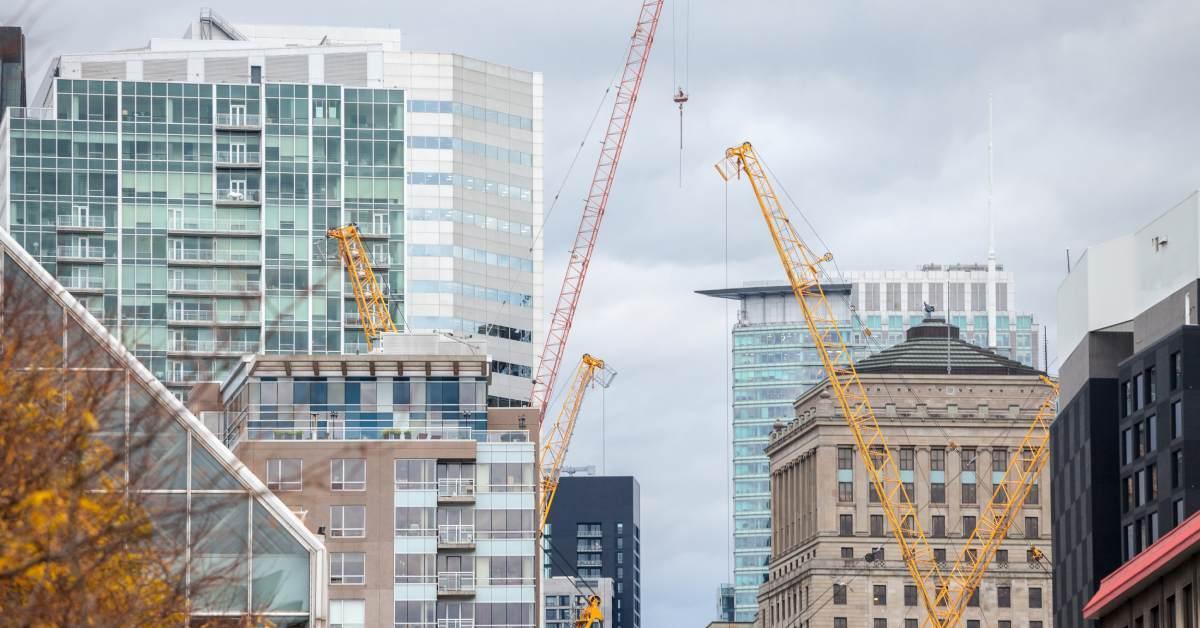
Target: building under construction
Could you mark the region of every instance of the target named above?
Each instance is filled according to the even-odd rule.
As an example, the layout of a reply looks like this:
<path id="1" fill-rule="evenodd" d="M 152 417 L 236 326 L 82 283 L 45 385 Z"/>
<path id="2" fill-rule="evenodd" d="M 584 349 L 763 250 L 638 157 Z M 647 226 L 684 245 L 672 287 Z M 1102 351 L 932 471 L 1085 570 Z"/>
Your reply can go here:
<path id="1" fill-rule="evenodd" d="M 915 627 L 924 624 L 925 612 L 867 474 L 855 451 L 853 439 L 826 381 L 803 394 L 794 402 L 795 418 L 788 425 L 779 424 L 766 450 L 770 462 L 772 505 L 772 553 L 769 579 L 760 590 L 760 620 L 766 628 L 798 625 Z M 910 328 L 905 341 L 858 363 L 858 370 L 884 432 L 889 436 L 904 481 L 938 560 L 948 568 L 955 560 L 1009 464 L 1017 456 L 1024 432 L 1049 391 L 1036 370 L 961 340 L 959 329 L 935 318 Z M 1051 576 L 1047 562 L 1040 558 L 1050 547 L 1048 480 L 1044 469 L 1007 540 L 1002 542 L 985 580 L 962 616 L 966 626 L 977 627 L 985 617 L 992 626 L 1050 626 Z"/>

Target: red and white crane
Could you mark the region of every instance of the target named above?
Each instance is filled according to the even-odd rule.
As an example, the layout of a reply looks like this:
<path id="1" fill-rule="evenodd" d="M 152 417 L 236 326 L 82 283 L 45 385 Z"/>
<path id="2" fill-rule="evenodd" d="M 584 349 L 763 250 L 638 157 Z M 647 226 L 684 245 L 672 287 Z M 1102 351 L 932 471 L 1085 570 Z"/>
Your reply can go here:
<path id="1" fill-rule="evenodd" d="M 533 382 L 530 405 L 538 412 L 539 422 L 544 420 L 545 413 L 565 351 L 568 338 L 610 193 L 665 0 L 643 0 L 635 29 L 631 38 L 625 63 L 614 101 L 613 110 L 602 141 L 602 146 L 568 264 Z"/>

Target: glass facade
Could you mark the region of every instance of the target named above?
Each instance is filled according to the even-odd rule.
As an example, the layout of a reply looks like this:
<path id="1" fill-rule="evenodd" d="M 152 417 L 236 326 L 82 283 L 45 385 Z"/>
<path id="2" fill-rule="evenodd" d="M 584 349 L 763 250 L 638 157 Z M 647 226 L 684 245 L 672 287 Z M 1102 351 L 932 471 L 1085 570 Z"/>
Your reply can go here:
<path id="1" fill-rule="evenodd" d="M 163 547 L 187 547 L 177 553 L 188 576 L 194 618 L 253 614 L 281 626 L 296 628 L 313 625 L 316 580 L 323 571 L 324 552 L 319 540 L 307 534 L 287 512 L 263 498 L 267 488 L 245 470 L 219 442 L 128 354 L 110 349 L 108 333 L 94 319 L 75 306 L 70 297 L 58 296 L 62 289 L 6 234 L 0 232 L 3 272 L 3 317 L 5 334 L 61 333 L 65 368 L 79 372 L 81 379 L 107 373 L 104 405 L 99 406 L 100 439 L 124 450 L 122 471 L 151 514 Z"/>
<path id="2" fill-rule="evenodd" d="M 126 344 L 153 373 L 182 395 L 194 382 L 222 379 L 242 353 L 356 353 L 366 348 L 350 284 L 345 281 L 336 247 L 324 240 L 327 228 L 357 221 L 377 272 L 390 294 L 394 320 L 404 321 L 404 96 L 402 90 L 280 83 L 257 85 L 56 79 L 51 112 L 29 110 L 9 121 L 9 185 L 0 216 L 16 238 Z"/>

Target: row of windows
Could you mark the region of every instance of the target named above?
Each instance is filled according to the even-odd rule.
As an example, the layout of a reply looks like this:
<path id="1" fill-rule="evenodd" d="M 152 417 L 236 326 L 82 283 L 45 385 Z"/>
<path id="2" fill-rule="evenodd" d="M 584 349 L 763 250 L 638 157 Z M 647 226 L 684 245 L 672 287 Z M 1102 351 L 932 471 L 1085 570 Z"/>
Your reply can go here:
<path id="1" fill-rule="evenodd" d="M 996 590 L 996 598 L 995 603 L 998 608 L 1012 608 L 1011 585 L 997 585 Z M 887 606 L 888 587 L 884 584 L 872 585 L 872 606 Z M 1043 607 L 1043 593 L 1041 587 L 1028 587 L 1027 607 L 1031 609 L 1039 609 Z M 904 607 L 914 607 L 918 605 L 918 593 L 916 585 L 904 585 Z M 847 605 L 847 585 L 834 583 L 833 588 L 833 604 L 838 605 Z M 975 589 L 967 604 L 968 607 L 979 607 L 979 590 Z"/>
<path id="2" fill-rule="evenodd" d="M 1158 511 L 1154 511 L 1129 523 L 1124 526 L 1122 542 L 1125 560 L 1129 560 L 1158 540 L 1161 534 L 1160 528 L 1159 515 Z M 1180 498 L 1172 501 L 1172 527 L 1179 525 L 1185 519 L 1184 500 Z"/>
<path id="3" fill-rule="evenodd" d="M 477 177 L 452 173 L 420 172 L 408 172 L 407 182 L 412 185 L 434 185 L 457 186 L 469 191 L 479 191 L 488 194 L 493 194 L 501 198 L 518 198 L 523 201 L 531 201 L 532 197 L 531 190 L 527 187 L 506 183 L 492 181 Z"/>
<path id="4" fill-rule="evenodd" d="M 491 336 L 526 343 L 532 343 L 532 331 L 493 323 L 487 323 L 451 317 L 421 317 L 415 316 L 407 319 L 409 327 L 415 329 L 426 329 L 442 331 L 457 331 L 469 334 L 475 334 Z"/>
<path id="5" fill-rule="evenodd" d="M 834 628 L 848 628 L 849 626 L 847 618 L 841 617 L 834 617 Z M 887 628 L 888 624 L 887 619 L 881 618 L 873 618 L 872 628 Z M 918 628 L 919 624 L 919 620 L 915 619 L 904 619 L 903 628 Z M 997 628 L 1013 628 L 1012 620 L 997 620 L 996 625 Z M 966 621 L 966 628 L 980 628 L 981 625 L 980 620 L 970 619 Z M 1028 624 L 1028 628 L 1043 628 L 1043 622 L 1039 620 L 1031 620 Z"/>
<path id="6" fill-rule="evenodd" d="M 430 209 L 406 208 L 406 215 L 409 220 L 424 221 L 446 221 L 477 226 L 481 228 L 532 237 L 532 226 L 528 224 L 497 219 L 482 214 L 454 209 Z"/>
<path id="7" fill-rule="evenodd" d="M 528 130 L 532 129 L 533 123 L 532 119 L 514 114 L 510 114 L 489 109 L 452 101 L 418 100 L 408 100 L 408 112 L 419 113 L 449 113 L 487 122 Z"/>
<path id="8" fill-rule="evenodd" d="M 417 257 L 454 257 L 474 262 L 532 273 L 534 269 L 533 259 L 498 254 L 493 252 L 455 245 L 410 244 L 408 248 L 410 255 Z"/>
<path id="9" fill-rule="evenodd" d="M 966 311 L 967 286 L 970 285 L 971 310 L 978 312 L 987 311 L 987 284 L 983 282 L 962 283 L 958 282 L 947 283 L 943 282 L 889 282 L 882 284 L 874 282 L 864 282 L 857 285 L 863 295 L 861 307 L 867 311 L 903 311 L 920 312 L 927 303 L 939 311 Z M 1008 286 L 1006 282 L 997 282 L 995 286 L 995 309 L 1002 311 L 1008 310 Z M 1018 329 L 1030 329 L 1032 325 L 1032 316 L 1018 317 Z M 950 307 L 946 308 L 943 298 L 948 289 Z M 998 316 L 998 328 L 1008 329 L 1007 315 L 1004 324 L 1000 325 Z M 906 303 L 902 301 L 902 296 L 907 296 Z"/>
<path id="10" fill-rule="evenodd" d="M 409 148 L 422 149 L 457 150 L 467 154 L 472 154 L 495 160 L 506 161 L 517 165 L 532 166 L 532 155 L 529 153 L 457 138 L 437 136 L 409 136 L 407 139 Z"/>
<path id="11" fill-rule="evenodd" d="M 884 516 L 880 514 L 872 514 L 869 519 L 870 523 L 869 535 L 875 537 L 891 536 L 891 532 L 887 526 Z M 930 538 L 949 538 L 945 515 L 932 515 L 931 519 Z M 855 536 L 854 515 L 849 513 L 838 514 L 838 526 L 839 536 L 849 537 Z M 1025 516 L 1024 521 L 1024 539 L 1040 539 L 1040 531 L 1039 518 L 1035 516 Z M 962 515 L 961 538 L 967 538 L 976 531 L 977 515 Z"/>
<path id="12" fill-rule="evenodd" d="M 1157 375 L 1155 366 L 1150 366 L 1143 371 L 1133 375 L 1131 379 L 1122 382 L 1121 389 L 1121 399 L 1122 417 L 1129 416 L 1151 404 L 1157 402 L 1158 396 Z M 1174 352 L 1169 357 L 1169 385 L 1171 392 L 1176 390 L 1182 385 L 1182 370 L 1183 362 L 1181 352 Z"/>
<path id="13" fill-rule="evenodd" d="M 475 489 L 476 467 L 475 463 L 445 462 L 436 463 L 432 460 L 410 459 L 398 459 L 394 461 L 395 490 L 416 489 L 438 489 L 442 494 L 461 495 L 473 494 Z M 494 492 L 509 492 L 506 488 L 526 493 L 533 482 L 531 465 L 519 463 L 490 463 L 488 467 L 488 480 Z M 277 492 L 290 492 L 303 491 L 304 482 L 303 459 L 268 459 L 267 480 L 268 488 Z M 329 488 L 334 491 L 364 491 L 366 487 L 366 461 L 362 459 L 335 459 L 330 461 Z"/>
<path id="14" fill-rule="evenodd" d="M 520 307 L 528 308 L 532 307 L 532 295 L 490 288 L 465 283 L 446 281 L 412 280 L 409 284 L 409 290 L 414 293 L 455 294 L 477 299 L 488 300 Z"/>

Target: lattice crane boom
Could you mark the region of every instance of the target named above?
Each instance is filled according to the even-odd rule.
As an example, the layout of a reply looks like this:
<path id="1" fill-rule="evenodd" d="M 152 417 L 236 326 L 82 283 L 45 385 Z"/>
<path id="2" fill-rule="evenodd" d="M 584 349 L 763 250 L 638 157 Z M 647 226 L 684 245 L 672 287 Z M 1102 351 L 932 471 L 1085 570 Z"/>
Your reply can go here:
<path id="1" fill-rule="evenodd" d="M 839 405 L 904 560 L 927 611 L 929 623 L 937 628 L 953 627 L 959 623 L 966 604 L 985 573 L 990 558 L 1005 537 L 1047 458 L 1048 426 L 1057 397 L 1057 387 L 1046 378 L 1052 391 L 1022 441 L 1022 455 L 1010 462 L 1001 486 L 981 514 L 989 519 L 969 540 L 956 564 L 948 572 L 939 564 L 920 524 L 919 513 L 906 490 L 900 472 L 855 367 L 852 355 L 842 336 L 836 316 L 822 289 L 820 265 L 833 259 L 830 253 L 819 255 L 808 248 L 789 219 L 755 150 L 748 142 L 728 149 L 716 168 L 724 180 L 744 173 L 752 188 Z"/>
<path id="2" fill-rule="evenodd" d="M 360 318 L 369 351 L 383 332 L 397 332 L 389 310 L 386 295 L 375 278 L 370 258 L 363 244 L 356 223 L 351 223 L 340 227 L 328 230 L 326 236 L 337 241 L 340 256 L 350 278 Z"/>
<path id="3" fill-rule="evenodd" d="M 554 499 L 576 423 L 586 392 L 594 384 L 607 388 L 616 374 L 604 361 L 584 353 L 576 370 L 555 421 L 541 439 L 541 456 L 542 472 L 539 484 L 539 534 L 544 530 L 550 509 Z"/>
<path id="4" fill-rule="evenodd" d="M 570 254 L 564 279 L 548 329 L 546 339 L 533 382 L 530 405 L 538 411 L 539 420 L 544 421 L 546 409 L 560 367 L 575 313 L 623 148 L 665 0 L 643 0 L 636 25 L 632 35 L 610 118 L 602 142 L 600 153 L 584 206 L 582 218 Z"/>

